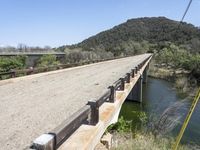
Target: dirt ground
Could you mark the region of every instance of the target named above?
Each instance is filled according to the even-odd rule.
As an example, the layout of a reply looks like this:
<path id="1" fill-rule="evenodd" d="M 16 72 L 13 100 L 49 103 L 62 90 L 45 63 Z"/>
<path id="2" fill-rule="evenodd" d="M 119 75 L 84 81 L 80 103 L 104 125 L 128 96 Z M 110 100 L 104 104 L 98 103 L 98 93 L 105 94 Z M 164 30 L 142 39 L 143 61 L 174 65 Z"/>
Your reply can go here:
<path id="1" fill-rule="evenodd" d="M 101 95 L 107 87 L 124 75 L 133 68 L 140 62 L 149 56 L 149 54 L 142 55 L 103 62 L 77 67 L 62 70 L 39 74 L 13 79 L 9 79 L 4 81 L 0 81 L 0 149 L 5 150 L 20 150 L 30 145 L 30 142 L 42 134 L 50 131 L 58 125 L 81 107 L 86 104 L 88 100 L 95 99 Z"/>

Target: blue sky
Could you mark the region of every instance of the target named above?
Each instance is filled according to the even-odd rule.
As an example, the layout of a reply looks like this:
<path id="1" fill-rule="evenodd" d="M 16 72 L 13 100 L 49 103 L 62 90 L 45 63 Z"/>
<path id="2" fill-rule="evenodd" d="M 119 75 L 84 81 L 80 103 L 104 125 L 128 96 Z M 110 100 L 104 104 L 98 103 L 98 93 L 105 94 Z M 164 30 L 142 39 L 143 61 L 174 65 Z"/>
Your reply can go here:
<path id="1" fill-rule="evenodd" d="M 0 46 L 4 46 L 8 45 L 17 46 L 17 44 L 22 43 L 32 46 L 44 46 L 48 45 L 54 47 L 60 46 L 66 44 L 73 44 L 81 41 L 104 30 L 112 28 L 114 26 L 124 22 L 128 19 L 141 17 L 164 16 L 176 20 L 180 20 L 185 10 L 189 0 L 0 0 Z M 194 24 L 196 26 L 200 26 L 200 0 L 193 0 L 189 11 L 186 16 L 184 21 Z"/>

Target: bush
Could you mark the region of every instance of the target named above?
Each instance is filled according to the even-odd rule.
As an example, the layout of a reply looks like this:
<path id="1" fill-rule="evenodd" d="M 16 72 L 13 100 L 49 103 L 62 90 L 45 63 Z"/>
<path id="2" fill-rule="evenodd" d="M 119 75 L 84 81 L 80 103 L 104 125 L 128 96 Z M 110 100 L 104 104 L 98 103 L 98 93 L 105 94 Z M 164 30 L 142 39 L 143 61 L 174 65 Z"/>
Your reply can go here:
<path id="1" fill-rule="evenodd" d="M 0 57 L 0 72 L 5 72 L 9 71 L 13 69 L 21 69 L 25 67 L 26 61 L 26 56 L 15 56 L 11 57 Z"/>
<path id="2" fill-rule="evenodd" d="M 111 52 L 107 52 L 102 50 L 96 51 L 84 51 L 80 49 L 75 49 L 71 50 L 67 50 L 66 53 L 65 60 L 66 58 L 66 63 L 79 63 L 87 61 L 99 60 L 104 59 L 113 58 L 113 54 Z"/>
<path id="3" fill-rule="evenodd" d="M 132 131 L 131 130 L 131 121 L 126 121 L 123 117 L 122 115 L 118 120 L 118 122 L 109 126 L 107 130 L 109 132 L 116 131 L 121 133 L 126 132 Z"/>
<path id="4" fill-rule="evenodd" d="M 158 52 L 155 59 L 157 62 L 158 63 L 163 64 L 161 63 L 168 65 L 166 66 L 170 66 L 175 70 L 179 68 L 182 68 L 191 72 L 191 75 L 195 77 L 199 83 L 200 81 L 200 61 L 200 54 L 196 53 L 196 54 L 186 51 L 183 47 L 179 46 L 179 47 L 171 43 L 167 43 L 167 44 L 162 46 L 165 47 L 158 51 Z"/>
<path id="5" fill-rule="evenodd" d="M 47 55 L 43 55 L 39 60 L 36 65 L 38 67 L 45 67 L 59 65 L 60 64 L 59 60 L 58 62 L 55 55 L 49 55 L 51 54 Z"/>

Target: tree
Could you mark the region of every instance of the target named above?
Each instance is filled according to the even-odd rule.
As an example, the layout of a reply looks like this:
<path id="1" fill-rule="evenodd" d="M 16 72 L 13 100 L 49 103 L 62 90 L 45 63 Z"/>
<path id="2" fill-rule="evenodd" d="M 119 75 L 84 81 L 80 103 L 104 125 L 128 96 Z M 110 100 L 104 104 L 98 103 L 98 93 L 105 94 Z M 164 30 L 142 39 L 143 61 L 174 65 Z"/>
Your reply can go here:
<path id="1" fill-rule="evenodd" d="M 17 47 L 20 52 L 26 52 L 26 51 L 28 48 L 28 46 L 24 44 L 20 43 L 20 45 L 19 43 Z"/>
<path id="2" fill-rule="evenodd" d="M 25 67 L 26 63 L 26 57 L 24 56 L 14 56 L 12 57 L 0 57 L 0 72 L 6 72 L 11 70 L 12 69 L 21 69 Z"/>

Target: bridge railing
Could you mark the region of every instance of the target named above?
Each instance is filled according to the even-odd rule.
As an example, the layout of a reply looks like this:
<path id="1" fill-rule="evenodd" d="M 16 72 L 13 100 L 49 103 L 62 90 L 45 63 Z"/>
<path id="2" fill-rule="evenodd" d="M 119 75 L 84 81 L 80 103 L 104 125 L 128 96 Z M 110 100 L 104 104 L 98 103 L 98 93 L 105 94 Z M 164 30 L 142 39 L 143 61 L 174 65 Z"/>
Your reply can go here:
<path id="1" fill-rule="evenodd" d="M 143 67 L 143 65 L 152 57 L 150 56 L 147 58 L 137 66 L 127 73 L 121 78 L 108 87 L 104 94 L 95 100 L 91 100 L 84 106 L 76 112 L 61 124 L 53 130 L 50 132 L 46 134 L 44 134 L 37 138 L 30 147 L 30 149 L 41 150 L 55 150 L 73 134 L 82 124 L 95 125 L 99 122 L 99 107 L 105 103 L 106 102 L 114 103 L 116 99 L 116 91 L 123 91 L 125 88 L 125 83 L 130 83 L 131 78 L 134 78 L 137 73 L 138 75 L 138 71 Z M 51 138 L 46 138 L 49 140 L 44 140 L 45 135 Z"/>
<path id="2" fill-rule="evenodd" d="M 89 118 L 90 113 L 91 115 L 91 110 L 89 105 L 85 105 L 75 113 L 69 118 L 66 120 L 61 124 L 53 130 L 47 134 L 52 134 L 54 138 L 54 147 L 57 148 L 75 131 L 81 124 L 86 123 L 87 125 Z"/>

